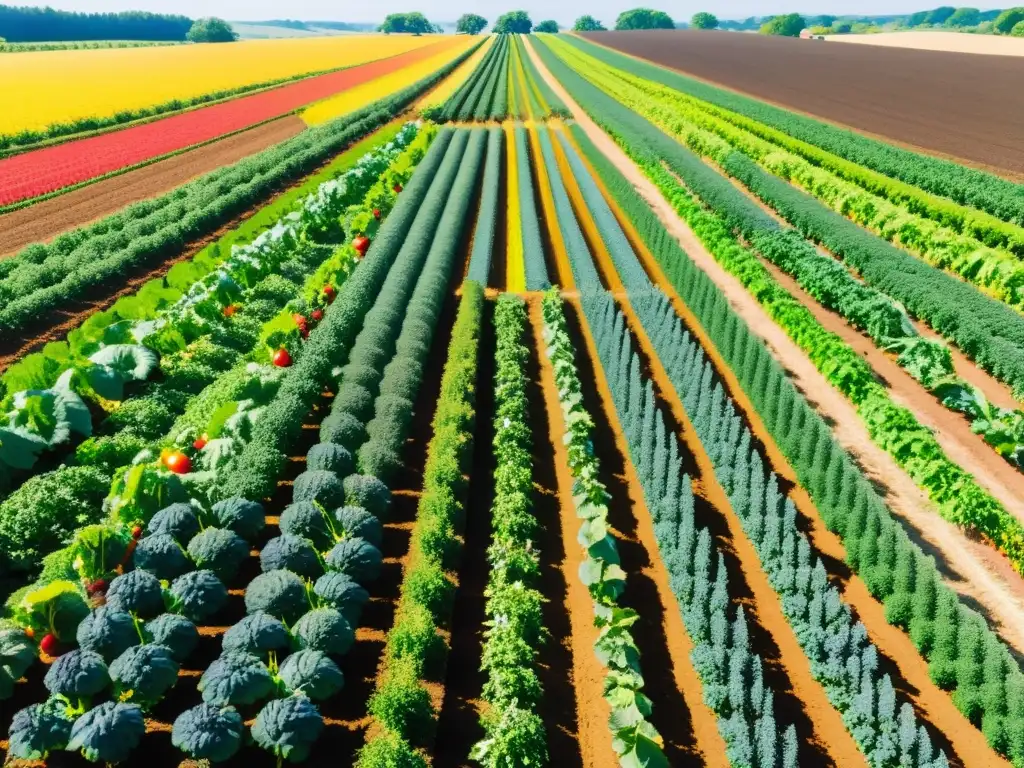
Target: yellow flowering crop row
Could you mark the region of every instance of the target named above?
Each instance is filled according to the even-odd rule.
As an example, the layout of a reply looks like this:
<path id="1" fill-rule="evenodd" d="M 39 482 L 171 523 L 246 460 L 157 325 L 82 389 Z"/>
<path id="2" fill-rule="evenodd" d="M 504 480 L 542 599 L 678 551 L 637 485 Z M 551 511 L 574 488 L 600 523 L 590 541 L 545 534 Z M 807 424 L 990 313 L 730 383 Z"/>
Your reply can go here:
<path id="1" fill-rule="evenodd" d="M 462 64 L 434 90 L 423 97 L 416 107 L 418 111 L 441 105 L 465 82 L 480 63 L 496 38 L 492 34 L 476 52 Z"/>
<path id="2" fill-rule="evenodd" d="M 309 125 L 318 125 L 357 110 L 372 102 L 399 91 L 436 71 L 464 53 L 479 41 L 469 36 L 460 36 L 456 38 L 450 38 L 437 54 L 400 70 L 347 90 L 337 95 L 314 104 L 301 113 L 302 119 Z"/>
<path id="3" fill-rule="evenodd" d="M 245 41 L 236 43 L 114 49 L 29 52 L 0 57 L 0 135 L 43 130 L 50 125 L 135 111 L 179 99 L 186 100 L 209 94 L 320 71 L 352 66 L 393 56 L 418 48 L 439 43 L 437 36 L 379 35 L 349 35 L 332 37 Z"/>

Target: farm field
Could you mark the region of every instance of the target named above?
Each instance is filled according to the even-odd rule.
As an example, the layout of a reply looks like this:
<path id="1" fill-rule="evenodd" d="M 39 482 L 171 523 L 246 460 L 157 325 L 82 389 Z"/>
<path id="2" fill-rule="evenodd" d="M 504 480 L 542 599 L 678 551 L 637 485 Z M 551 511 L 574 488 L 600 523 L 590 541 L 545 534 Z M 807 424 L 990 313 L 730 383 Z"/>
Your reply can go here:
<path id="1" fill-rule="evenodd" d="M 264 150 L 118 209 L 118 176 L 97 183 L 96 221 L 0 260 L 0 749 L 8 763 L 269 766 L 293 763 L 381 768 L 440 766 L 968 768 L 1024 764 L 1024 407 L 1023 195 L 1015 182 L 769 106 L 567 34 L 473 36 L 291 118 L 307 127 Z M 7 215 L 30 214 L 77 195 L 72 192 Z"/>
<path id="2" fill-rule="evenodd" d="M 1016 57 L 990 57 L 946 52 L 855 46 L 839 46 L 789 38 L 690 31 L 656 31 L 619 34 L 585 33 L 586 39 L 775 104 L 894 141 L 1024 177 L 1024 151 L 1011 140 L 1024 118 L 1024 103 L 1014 85 L 1024 77 L 1024 62 Z M 957 103 L 956 122 L 950 125 L 948 104 Z"/>
<path id="3" fill-rule="evenodd" d="M 826 42 L 833 42 L 938 51 L 1004 56 L 1024 56 L 1024 43 L 1019 38 L 1003 37 L 936 31 L 889 32 L 882 34 L 853 34 L 829 36 Z"/>

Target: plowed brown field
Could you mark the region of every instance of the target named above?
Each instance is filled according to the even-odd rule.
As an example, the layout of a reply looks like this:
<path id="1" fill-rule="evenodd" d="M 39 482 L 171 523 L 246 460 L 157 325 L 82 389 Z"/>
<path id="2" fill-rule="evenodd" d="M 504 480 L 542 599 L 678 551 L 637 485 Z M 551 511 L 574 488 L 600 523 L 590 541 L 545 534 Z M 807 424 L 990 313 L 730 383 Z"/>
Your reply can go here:
<path id="1" fill-rule="evenodd" d="M 831 45 L 824 41 L 792 39 L 740 33 L 684 31 L 631 31 L 584 34 L 589 40 L 735 90 L 868 133 L 1019 176 L 1024 176 L 1024 75 L 1024 58 L 851 45 Z"/>

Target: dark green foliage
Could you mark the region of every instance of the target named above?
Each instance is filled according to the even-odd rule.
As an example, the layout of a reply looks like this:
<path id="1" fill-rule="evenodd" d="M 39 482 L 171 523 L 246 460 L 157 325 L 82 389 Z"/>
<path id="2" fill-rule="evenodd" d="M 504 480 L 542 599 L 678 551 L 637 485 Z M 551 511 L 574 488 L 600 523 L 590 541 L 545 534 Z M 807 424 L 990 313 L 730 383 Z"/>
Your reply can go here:
<path id="1" fill-rule="evenodd" d="M 194 622 L 200 622 L 217 613 L 228 599 L 227 591 L 222 582 L 210 570 L 196 570 L 178 577 L 171 584 L 168 591 L 174 611 Z"/>
<path id="2" fill-rule="evenodd" d="M 312 610 L 303 615 L 292 627 L 293 644 L 296 648 L 313 650 L 334 656 L 342 656 L 348 651 L 354 641 L 354 631 L 342 614 L 337 609 L 324 607 Z"/>
<path id="3" fill-rule="evenodd" d="M 112 661 L 128 648 L 140 642 L 132 617 L 129 613 L 106 606 L 102 606 L 89 614 L 79 625 L 76 636 L 80 649 L 97 653 L 108 663 Z"/>
<path id="4" fill-rule="evenodd" d="M 222 762 L 231 758 L 240 749 L 245 731 L 245 727 L 241 716 L 233 707 L 221 708 L 204 703 L 183 712 L 174 721 L 171 740 L 172 744 L 193 758 L 199 760 L 208 760 L 212 763 Z"/>
<path id="5" fill-rule="evenodd" d="M 356 626 L 363 607 L 369 599 L 369 593 L 349 576 L 341 572 L 331 571 L 320 577 L 314 584 L 313 591 L 325 604 L 335 608 L 343 614 L 351 626 Z"/>
<path id="6" fill-rule="evenodd" d="M 379 575 L 382 564 L 382 556 L 380 550 L 364 540 L 357 538 L 349 538 L 338 541 L 331 550 L 324 555 L 324 560 L 328 568 L 338 571 L 347 575 L 358 582 L 365 583 L 375 580 Z"/>
<path id="7" fill-rule="evenodd" d="M 541 236 L 534 182 L 530 163 L 531 151 L 525 126 L 517 125 L 514 129 L 514 139 L 516 143 L 516 154 L 518 187 L 522 233 L 523 255 L 525 265 L 527 290 L 545 290 L 551 286 L 544 259 L 544 244 Z"/>
<path id="8" fill-rule="evenodd" d="M 114 610 L 126 612 L 143 619 L 153 618 L 164 610 L 162 588 L 158 578 L 145 570 L 134 570 L 118 576 L 111 581 L 106 591 L 106 606 Z"/>
<path id="9" fill-rule="evenodd" d="M 250 550 L 246 541 L 231 530 L 210 527 L 193 537 L 187 547 L 188 554 L 197 567 L 208 569 L 224 581 L 232 580 L 248 557 Z"/>
<path id="10" fill-rule="evenodd" d="M 341 506 L 345 500 L 344 488 L 338 476 L 332 472 L 324 470 L 307 470 L 295 478 L 293 485 L 293 502 L 316 502 L 327 509 Z"/>
<path id="11" fill-rule="evenodd" d="M 235 651 L 243 652 L 264 658 L 272 651 L 286 652 L 290 644 L 290 637 L 288 631 L 280 620 L 262 611 L 255 611 L 230 627 L 225 634 L 222 643 L 222 649 L 225 654 Z"/>
<path id="12" fill-rule="evenodd" d="M 157 579 L 168 580 L 173 579 L 188 571 L 193 566 L 183 548 L 170 534 L 162 533 L 145 537 L 138 542 L 133 555 L 133 563 L 135 568 L 153 574 Z"/>
<path id="13" fill-rule="evenodd" d="M 182 662 L 192 653 L 199 641 L 199 635 L 196 626 L 184 617 L 175 614 L 165 613 L 150 621 L 145 624 L 144 630 L 147 641 L 160 644 L 170 649 L 172 654 L 177 661 Z"/>
<path id="14" fill-rule="evenodd" d="M 489 129 L 487 151 L 477 223 L 473 238 L 473 245 L 467 277 L 483 286 L 487 286 L 490 274 L 496 227 L 499 221 L 498 205 L 501 183 L 501 167 L 504 150 L 504 131 L 496 126 Z"/>
<path id="15" fill-rule="evenodd" d="M 373 476 L 361 475 L 350 475 L 343 480 L 346 501 L 349 505 L 358 506 L 365 509 L 371 514 L 383 521 L 387 519 L 391 502 L 391 494 L 386 485 Z"/>
<path id="16" fill-rule="evenodd" d="M 73 650 L 57 658 L 47 671 L 44 680 L 44 684 L 51 694 L 64 696 L 72 701 L 87 700 L 103 691 L 109 684 L 110 680 L 107 666 L 99 654 L 88 650 Z"/>
<path id="17" fill-rule="evenodd" d="M 304 578 L 314 579 L 323 574 L 323 566 L 316 551 L 309 540 L 298 536 L 284 533 L 268 541 L 260 553 L 260 561 L 261 569 L 265 572 L 286 569 Z"/>
<path id="18" fill-rule="evenodd" d="M 169 648 L 158 644 L 135 645 L 127 649 L 115 659 L 109 668 L 114 693 L 120 701 L 129 701 L 148 708 L 160 701 L 177 680 L 179 666 Z"/>
<path id="19" fill-rule="evenodd" d="M 339 477 L 346 477 L 354 471 L 354 463 L 351 453 L 342 446 L 328 442 L 318 444 L 312 447 L 308 453 L 306 459 L 307 469 L 329 471 L 334 473 Z"/>
<path id="20" fill-rule="evenodd" d="M 289 571 L 279 570 L 261 574 L 252 580 L 246 588 L 245 597 L 246 611 L 251 614 L 257 611 L 262 611 L 289 624 L 303 614 L 308 606 L 304 584 L 301 578 Z"/>
<path id="21" fill-rule="evenodd" d="M 192 506 L 187 503 L 180 502 L 171 505 L 157 512 L 150 520 L 146 527 L 146 531 L 151 535 L 168 534 L 182 547 L 186 547 L 191 540 L 200 530 L 200 523 Z"/>
<path id="22" fill-rule="evenodd" d="M 87 711 L 77 720 L 72 727 L 67 746 L 68 751 L 80 751 L 85 758 L 91 762 L 101 762 L 112 764 L 123 761 L 139 743 L 145 731 L 145 724 L 142 711 L 138 705 L 109 701 Z"/>

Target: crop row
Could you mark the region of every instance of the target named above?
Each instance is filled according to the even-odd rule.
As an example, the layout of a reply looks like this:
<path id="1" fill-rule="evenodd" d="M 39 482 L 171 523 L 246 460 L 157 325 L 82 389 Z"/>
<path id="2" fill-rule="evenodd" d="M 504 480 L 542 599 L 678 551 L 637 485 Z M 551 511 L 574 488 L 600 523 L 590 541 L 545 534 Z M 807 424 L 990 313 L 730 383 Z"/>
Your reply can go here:
<path id="1" fill-rule="evenodd" d="M 489 137 L 476 226 L 473 236 L 473 246 L 467 274 L 467 278 L 484 286 L 488 284 L 500 218 L 499 206 L 503 147 L 505 134 L 500 127 L 491 127 L 488 131 Z"/>
<path id="2" fill-rule="evenodd" d="M 691 658 L 704 687 L 703 700 L 715 714 L 732 765 L 765 768 L 789 768 L 797 764 L 797 733 L 791 725 L 780 742 L 774 715 L 774 692 L 762 675 L 762 659 L 749 648 L 747 623 L 738 600 L 729 597 L 727 569 L 722 554 L 714 551 L 708 528 L 697 529 L 691 478 L 683 472 L 680 445 L 656 401 L 652 380 L 641 374 L 641 359 L 633 347 L 636 343 L 614 301 L 605 293 L 594 261 L 566 199 L 557 222 L 566 235 L 568 256 L 586 320 L 593 334 L 600 364 L 611 390 L 615 406 L 651 514 L 660 553 L 667 566 L 683 622 L 694 647 Z M 655 293 L 600 191 L 564 135 L 560 135 L 562 147 L 579 188 L 578 206 L 592 219 L 583 226 L 595 228 L 595 246 L 606 250 L 635 301 Z"/>
<path id="3" fill-rule="evenodd" d="M 529 57 L 521 36 L 515 35 L 511 46 L 509 60 L 509 108 L 510 116 L 516 119 L 527 119 L 542 120 L 556 115 L 565 117 L 569 116 L 568 111 L 543 80 L 532 61 Z"/>
<path id="4" fill-rule="evenodd" d="M 302 760 L 324 724 L 311 700 L 331 696 L 341 687 L 341 673 L 329 657 L 343 654 L 353 642 L 352 626 L 367 595 L 358 584 L 374 577 L 380 566 L 380 517 L 386 512 L 388 489 L 376 476 L 353 474 L 357 461 L 369 464 L 363 452 L 350 451 L 337 442 L 323 442 L 309 452 L 306 471 L 293 483 L 293 503 L 280 516 L 281 535 L 265 544 L 259 560 L 264 573 L 249 582 L 245 599 L 248 616 L 227 632 L 221 657 L 208 667 L 198 685 L 205 703 L 178 716 L 171 741 L 196 758 L 224 760 L 239 749 L 243 740 L 241 711 L 271 696 L 257 714 L 250 734 L 256 743 L 282 758 Z M 108 590 L 102 578 L 87 581 L 91 593 L 120 592 L 119 580 L 146 581 L 146 570 L 160 595 L 158 578 L 172 579 L 172 605 L 197 620 L 216 612 L 226 596 L 221 579 L 232 579 L 249 553 L 239 534 L 255 535 L 263 524 L 261 507 L 235 498 L 214 504 L 204 524 L 188 505 L 177 504 L 153 514 L 151 507 L 179 497 L 176 483 L 152 475 L 133 501 L 112 496 L 111 513 L 123 526 L 107 528 L 109 541 L 119 540 L 132 556 L 107 559 L 104 539 L 81 546 L 75 565 L 99 563 L 106 576 L 113 564 L 131 562 L 136 568 L 114 579 Z M 428 256 L 421 241 L 401 254 L 378 296 L 383 306 L 406 301 L 415 282 L 411 314 L 426 332 L 405 323 L 381 383 L 382 396 L 371 402 L 374 417 L 363 430 L 371 443 L 378 430 L 400 445 L 404 438 L 394 423 L 375 431 L 374 423 L 395 413 L 387 403 L 415 397 L 420 382 L 410 371 L 423 366 L 446 288 L 483 143 L 479 140 L 467 190 L 440 215 L 467 142 L 443 136 L 432 157 L 447 153 L 448 171 L 418 175 L 401 201 L 407 210 L 425 199 L 421 189 L 434 180 L 421 229 L 440 233 Z M 140 738 L 141 710 L 123 702 L 100 705 L 95 714 L 79 714 L 85 736 L 65 742 L 68 749 L 83 749 L 90 759 L 119 760 Z M 76 684 L 99 677 L 94 652 L 86 648 L 60 656 L 50 673 Z M 28 729 L 22 743 L 54 736 L 42 709 L 34 709 L 18 722 Z M 323 324 L 312 332 L 308 347 L 338 330 L 336 309 L 351 291 L 354 280 L 345 285 Z M 31 591 L 21 602 L 49 621 L 57 612 Z M 40 592 L 64 587 L 64 597 L 79 600 L 75 583 L 55 581 Z M 149 527 L 150 535 L 134 543 L 123 531 L 133 525 Z M 283 467 L 268 463 L 266 484 L 275 483 Z M 326 421 L 322 431 L 334 438 L 342 436 Z M 84 658 L 94 670 L 91 676 L 79 673 Z M 352 357 L 372 348 L 357 342 Z M 437 169 L 438 159 L 427 159 L 424 170 Z M 97 631 L 82 637 L 107 637 L 110 633 Z M 391 355 L 376 358 L 378 370 Z M 145 653 L 160 655 L 159 644 Z M 271 405 L 280 404 L 283 386 Z M 305 349 L 299 365 L 313 353 Z M 161 679 L 167 688 L 167 665 Z"/>
<path id="5" fill-rule="evenodd" d="M 886 620 L 906 630 L 929 664 L 929 673 L 940 687 L 957 690 L 952 700 L 977 728 L 982 726 L 992 748 L 1011 757 L 1023 755 L 1024 746 L 1015 735 L 1024 712 L 1024 677 L 1006 649 L 981 616 L 959 603 L 955 593 L 944 584 L 933 563 L 912 543 L 856 465 L 831 437 L 830 429 L 789 382 L 781 368 L 752 334 L 741 344 L 738 328 L 745 327 L 709 278 L 692 263 L 632 186 L 586 139 L 581 130 L 573 130 L 576 139 L 678 293 L 691 308 L 736 375 L 740 385 L 816 505 L 827 527 L 841 536 L 847 552 L 847 562 L 863 578 L 871 593 L 886 604 Z M 549 65 L 585 106 L 593 107 L 597 98 L 551 60 Z M 627 122 L 617 119 L 610 128 L 624 142 L 631 141 L 642 166 L 650 173 L 642 142 L 623 132 Z M 711 221 L 697 221 L 694 227 L 699 236 L 714 232 Z M 905 565 L 909 578 L 893 579 L 897 561 Z M 599 118 L 608 118 L 612 113 L 602 100 Z M 999 691 L 994 698 L 982 691 Z"/>
<path id="6" fill-rule="evenodd" d="M 669 87 L 773 129 L 775 136 L 783 135 L 791 137 L 790 142 L 800 142 L 849 161 L 836 169 L 849 174 L 853 165 L 866 167 L 882 175 L 991 214 L 994 219 L 987 220 L 940 207 L 941 202 L 933 208 L 952 221 L 961 220 L 963 230 L 979 231 L 975 227 L 991 227 L 991 231 L 999 232 L 999 219 L 1024 227 L 1024 198 L 1019 185 L 991 174 L 948 161 L 913 152 L 773 106 L 757 100 L 701 82 L 677 72 L 602 47 L 573 36 L 568 42 L 593 57 L 633 74 Z M 906 185 L 892 191 L 925 208 L 927 202 Z M 1016 228 L 1004 241 L 1016 250 L 1024 245 Z M 820 153 L 807 153 L 808 158 L 824 165 L 828 162 Z M 864 184 L 877 184 L 876 179 L 865 179 Z M 799 151 L 799 145 L 791 144 L 788 148 Z"/>
<path id="7" fill-rule="evenodd" d="M 358 259 L 356 221 L 373 222 L 389 214 L 402 182 L 406 182 L 435 133 L 427 127 L 399 154 L 390 149 L 381 156 L 394 158 L 384 173 L 376 161 L 358 166 L 366 172 L 365 182 L 353 185 L 353 191 L 363 190 L 362 202 L 347 206 L 343 244 L 332 250 L 261 236 L 256 254 L 243 247 L 238 264 L 249 271 L 252 287 L 241 294 L 230 280 L 201 281 L 185 298 L 206 296 L 189 310 L 181 324 L 167 329 L 173 344 L 161 357 L 164 380 L 151 386 L 144 394 L 120 404 L 102 423 L 97 434 L 77 447 L 73 464 L 30 479 L 0 506 L 0 544 L 4 570 L 20 573 L 36 571 L 40 559 L 66 542 L 74 527 L 96 518 L 112 476 L 144 449 L 173 454 L 187 472 L 194 461 L 198 482 L 222 468 L 245 440 L 266 403 L 273 397 L 288 362 L 303 353 L 302 337 L 310 331 Z M 258 266 L 272 244 L 285 255 L 283 274 L 258 279 Z M 106 326 L 111 316 L 95 317 L 97 329 L 133 326 L 122 320 Z M 157 356 L 151 348 L 114 346 L 114 350 L 126 350 Z M 38 383 L 33 397 L 42 398 L 46 393 Z M 46 356 L 36 356 L 39 363 L 48 363 Z M 247 302 L 238 310 L 239 298 Z"/>
<path id="8" fill-rule="evenodd" d="M 608 673 L 603 684 L 603 697 L 610 707 L 609 726 L 612 732 L 612 744 L 621 765 L 669 766 L 662 749 L 662 737 L 648 719 L 652 711 L 652 702 L 643 692 L 644 683 L 638 649 L 630 628 L 641 619 L 636 610 L 620 605 L 619 599 L 626 588 L 627 574 L 621 565 L 615 538 L 611 533 L 608 517 L 612 497 L 599 479 L 600 467 L 592 446 L 593 418 L 583 405 L 582 387 L 560 295 L 556 288 L 545 293 L 542 305 L 544 349 L 552 364 L 565 433 L 562 438 L 568 452 L 569 470 L 573 480 L 573 500 L 576 516 L 582 520 L 577 539 L 587 554 L 579 569 L 579 576 L 587 588 L 593 601 L 594 623 L 600 632 L 593 649 Z"/>
<path id="9" fill-rule="evenodd" d="M 481 45 L 475 48 L 473 54 L 467 59 L 446 79 L 418 102 L 416 107 L 424 118 L 436 120 L 440 118 L 443 107 L 448 101 L 470 78 L 475 72 L 498 38 L 494 36 L 487 36 Z"/>
<path id="10" fill-rule="evenodd" d="M 531 154 L 526 128 L 521 124 L 506 128 L 509 212 L 507 218 L 508 235 L 507 262 L 507 285 L 510 292 L 526 290 L 543 290 L 550 286 L 545 260 L 533 175 L 531 168 Z"/>
<path id="11" fill-rule="evenodd" d="M 458 64 L 457 59 L 444 68 L 408 88 L 341 119 L 311 130 L 257 155 L 211 173 L 162 196 L 133 205 L 90 226 L 61 235 L 49 244 L 33 244 L 0 264 L 0 330 L 7 332 L 23 331 L 69 301 L 82 299 L 92 287 L 120 278 L 126 270 L 158 264 L 181 251 L 184 244 L 204 236 L 290 180 L 306 174 L 331 154 L 388 121 Z"/>
<path id="12" fill-rule="evenodd" d="M 41 453 L 65 448 L 70 431 L 90 437 L 94 430 L 86 399 L 123 429 L 133 429 L 141 440 L 146 431 L 138 416 L 155 417 L 125 387 L 159 369 L 180 379 L 183 356 L 216 342 L 257 308 L 260 319 L 269 322 L 289 292 L 284 279 L 315 283 L 315 289 L 301 291 L 308 298 L 306 311 L 322 314 L 326 300 L 318 293 L 328 284 L 334 291 L 356 264 L 382 216 L 390 211 L 391 187 L 378 181 L 421 131 L 410 122 L 390 141 L 362 157 L 343 176 L 323 183 L 290 212 L 244 247 L 234 247 L 222 261 L 201 257 L 150 283 L 133 296 L 122 298 L 111 309 L 92 315 L 62 343 L 51 344 L 8 368 L 0 381 L 7 394 L 3 403 L 38 408 L 47 416 L 42 423 L 15 418 L 25 426 L 0 431 L 0 439 L 21 437 L 19 450 L 10 456 L 23 478 Z M 282 346 L 294 354 L 300 335 L 294 312 L 285 312 L 262 330 L 251 358 L 264 363 Z M 428 127 L 419 144 L 425 146 L 435 129 Z M 0 458 L 0 462 L 16 447 L 12 443 Z M 279 276 L 276 293 L 270 276 Z M 239 338 L 239 351 L 250 351 Z M 375 194 L 364 200 L 376 185 Z"/>
<path id="13" fill-rule="evenodd" d="M 497 467 L 491 513 L 492 533 L 487 555 L 489 567 L 485 606 L 486 624 L 481 655 L 481 668 L 486 676 L 481 695 L 487 706 L 481 717 L 485 737 L 474 745 L 470 758 L 489 768 L 507 765 L 545 765 L 549 759 L 545 724 L 537 712 L 544 693 L 538 676 L 539 648 L 549 634 L 543 623 L 539 555 L 533 543 L 539 539 L 540 524 L 532 509 L 533 481 L 533 433 L 528 412 L 525 371 L 531 352 L 524 342 L 528 322 L 524 301 L 506 294 L 499 297 L 494 308 L 495 358 L 493 455 Z"/>
<path id="14" fill-rule="evenodd" d="M 620 136 L 620 142 L 665 193 L 718 260 L 749 286 L 753 294 L 808 354 L 825 376 L 857 405 L 875 441 L 898 461 L 940 506 L 940 513 L 958 524 L 980 530 L 1015 563 L 1023 562 L 1021 551 L 1024 535 L 1020 523 L 958 466 L 949 461 L 931 432 L 920 426 L 909 410 L 895 404 L 875 381 L 871 370 L 849 346 L 820 326 L 808 310 L 777 285 L 751 251 L 737 242 L 726 219 L 714 212 L 723 209 L 758 224 L 760 230 L 777 231 L 775 223 L 735 189 L 729 182 L 641 117 L 623 107 L 555 60 L 552 66 L 562 66 L 559 77 L 576 78 L 580 90 L 601 105 L 601 120 Z M 667 165 L 700 194 L 710 213 L 692 200 L 662 163 Z M 968 319 L 961 309 L 947 304 L 943 309 Z M 856 226 L 839 216 L 844 225 Z M 1019 317 L 1004 307 L 1011 316 Z"/>
<path id="15" fill-rule="evenodd" d="M 472 74 L 443 105 L 435 109 L 424 112 L 424 116 L 440 122 L 502 120 L 508 115 L 508 63 L 511 42 L 508 35 L 500 35 Z"/>

